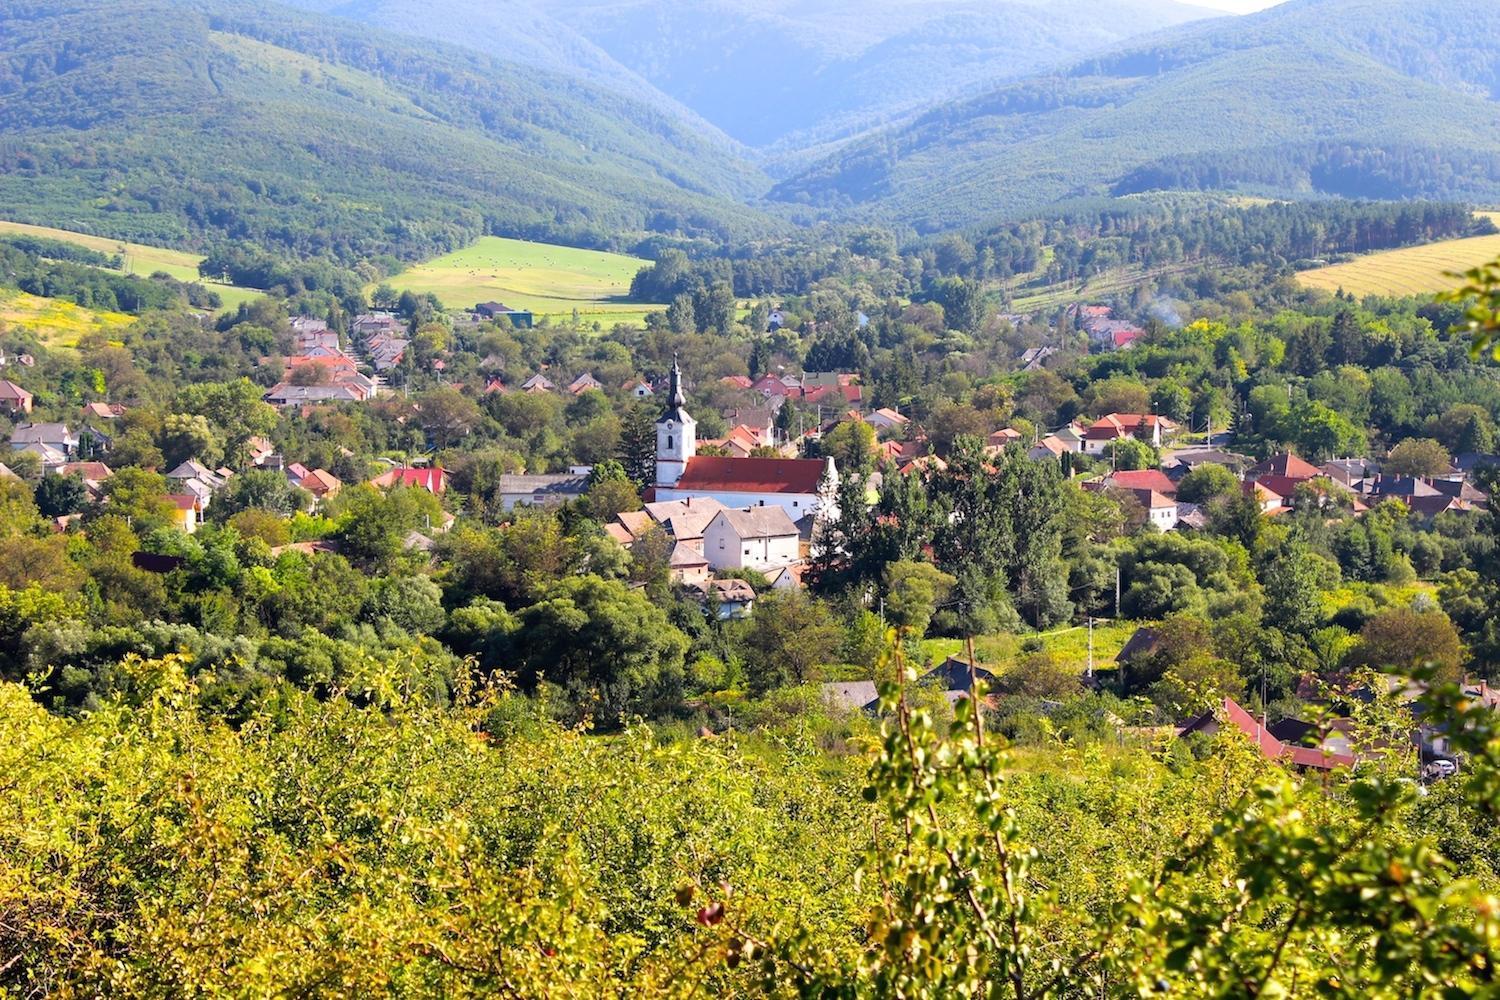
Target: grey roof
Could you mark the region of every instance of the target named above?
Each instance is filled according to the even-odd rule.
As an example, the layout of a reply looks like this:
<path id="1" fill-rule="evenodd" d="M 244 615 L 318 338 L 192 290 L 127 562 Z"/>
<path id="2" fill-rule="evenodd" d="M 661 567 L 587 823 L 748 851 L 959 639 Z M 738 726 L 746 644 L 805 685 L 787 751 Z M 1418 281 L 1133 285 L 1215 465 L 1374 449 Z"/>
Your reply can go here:
<path id="1" fill-rule="evenodd" d="M 762 507 L 755 507 L 743 510 L 727 509 L 719 513 L 714 519 L 724 518 L 740 538 L 782 537 L 798 535 L 800 530 L 781 505 L 769 505 Z"/>
<path id="2" fill-rule="evenodd" d="M 821 685 L 824 700 L 837 707 L 850 710 L 875 711 L 879 702 L 878 690 L 874 680 L 866 681 L 831 682 Z"/>
<path id="3" fill-rule="evenodd" d="M 353 389 L 343 385 L 316 386 L 280 385 L 267 392 L 264 398 L 268 401 L 280 401 L 285 403 L 329 401 L 358 401 L 359 397 Z"/>
<path id="4" fill-rule="evenodd" d="M 64 423 L 36 423 L 18 425 L 10 436 L 13 444 L 64 442 L 74 437 Z"/>
<path id="5" fill-rule="evenodd" d="M 513 475 L 502 475 L 498 480 L 500 491 L 506 494 L 549 494 L 561 496 L 580 496 L 587 492 L 589 477 L 564 473 L 565 474 Z"/>

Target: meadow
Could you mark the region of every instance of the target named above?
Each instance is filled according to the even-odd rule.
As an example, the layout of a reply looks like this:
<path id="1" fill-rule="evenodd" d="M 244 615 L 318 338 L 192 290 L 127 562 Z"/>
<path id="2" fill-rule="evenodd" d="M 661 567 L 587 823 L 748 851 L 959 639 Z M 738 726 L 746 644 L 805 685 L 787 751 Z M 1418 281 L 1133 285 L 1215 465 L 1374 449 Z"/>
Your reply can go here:
<path id="1" fill-rule="evenodd" d="M 0 235 L 19 234 L 53 239 L 103 253 L 122 256 L 124 273 L 146 277 L 157 272 L 163 272 L 180 281 L 202 283 L 219 294 L 226 309 L 232 309 L 261 295 L 259 291 L 207 280 L 199 276 L 198 266 L 203 258 L 188 252 L 133 243 L 65 230 L 0 220 Z"/>
<path id="2" fill-rule="evenodd" d="M 608 328 L 619 323 L 642 325 L 648 312 L 663 310 L 665 306 L 626 301 L 634 274 L 651 262 L 633 256 L 486 236 L 472 246 L 410 268 L 390 279 L 388 283 L 399 291 L 436 295 L 447 308 L 471 308 L 479 302 L 500 301 L 514 308 L 532 311 L 538 320 L 569 321 L 576 310 L 582 322 Z"/>
<path id="3" fill-rule="evenodd" d="M 42 298 L 12 289 L 0 289 L 0 332 L 25 331 L 32 333 L 47 346 L 53 348 L 73 348 L 86 333 L 98 331 L 111 335 L 135 322 L 135 317 L 120 313 L 90 310 L 63 299 Z"/>
<path id="4" fill-rule="evenodd" d="M 1039 643 L 1042 649 L 1055 657 L 1058 663 L 1084 673 L 1088 665 L 1089 649 L 1089 628 L 1085 625 L 1076 625 L 1030 636 L 999 634 L 978 637 L 975 642 L 976 656 L 980 664 L 1004 670 L 1030 651 L 1023 648 L 1023 643 Z M 1138 628 L 1145 623 L 1133 621 L 1096 619 L 1093 631 L 1093 660 L 1095 670 L 1112 668 L 1116 657 Z M 934 639 L 923 642 L 923 652 L 928 661 L 939 661 L 950 656 L 963 656 L 964 643 L 957 639 Z"/>
<path id="5" fill-rule="evenodd" d="M 1500 257 L 1500 234 L 1465 238 L 1370 254 L 1353 260 L 1299 273 L 1298 280 L 1303 286 L 1333 292 L 1341 289 L 1360 298 L 1370 295 L 1389 296 L 1427 295 L 1455 287 L 1460 283 L 1450 274 L 1464 271 Z M 1499 223 L 1500 213 L 1481 213 Z"/>

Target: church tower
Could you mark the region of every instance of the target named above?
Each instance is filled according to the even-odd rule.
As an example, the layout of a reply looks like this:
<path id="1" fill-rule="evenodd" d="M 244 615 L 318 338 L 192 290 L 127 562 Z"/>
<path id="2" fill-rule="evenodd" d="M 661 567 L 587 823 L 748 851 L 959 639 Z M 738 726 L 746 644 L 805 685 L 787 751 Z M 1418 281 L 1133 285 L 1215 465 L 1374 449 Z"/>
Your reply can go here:
<path id="1" fill-rule="evenodd" d="M 682 388 L 680 367 L 675 356 L 670 378 L 670 388 L 666 409 L 656 424 L 656 486 L 666 488 L 675 486 L 685 472 L 688 461 L 696 455 L 696 422 L 685 409 L 685 398 Z"/>

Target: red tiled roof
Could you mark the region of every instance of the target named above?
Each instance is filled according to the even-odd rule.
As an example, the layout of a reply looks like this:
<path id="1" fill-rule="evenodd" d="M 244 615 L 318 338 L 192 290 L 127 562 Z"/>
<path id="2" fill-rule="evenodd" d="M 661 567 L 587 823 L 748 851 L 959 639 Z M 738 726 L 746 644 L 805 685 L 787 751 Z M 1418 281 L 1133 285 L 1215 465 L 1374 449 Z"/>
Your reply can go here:
<path id="1" fill-rule="evenodd" d="M 697 456 L 689 460 L 683 475 L 673 489 L 684 490 L 762 493 L 816 493 L 824 473 L 825 462 L 813 459 L 736 458 L 705 456 Z"/>
<path id="2" fill-rule="evenodd" d="M 397 485 L 424 488 L 435 494 L 444 492 L 446 486 L 444 469 L 438 468 L 394 468 L 372 480 L 373 485 L 383 488 L 389 488 Z"/>
<path id="3" fill-rule="evenodd" d="M 1168 497 L 1175 496 L 1178 486 L 1165 473 L 1158 469 L 1114 472 L 1109 478 L 1112 485 L 1126 489 L 1145 489 L 1154 491 Z"/>
<path id="4" fill-rule="evenodd" d="M 1320 475 L 1322 471 L 1289 451 L 1273 456 L 1249 470 L 1257 476 L 1278 476 L 1301 480 L 1313 478 Z"/>
<path id="5" fill-rule="evenodd" d="M 1273 474 L 1260 476 L 1256 481 L 1258 485 L 1283 498 L 1288 498 L 1292 497 L 1298 485 L 1310 481 L 1309 479 Z"/>

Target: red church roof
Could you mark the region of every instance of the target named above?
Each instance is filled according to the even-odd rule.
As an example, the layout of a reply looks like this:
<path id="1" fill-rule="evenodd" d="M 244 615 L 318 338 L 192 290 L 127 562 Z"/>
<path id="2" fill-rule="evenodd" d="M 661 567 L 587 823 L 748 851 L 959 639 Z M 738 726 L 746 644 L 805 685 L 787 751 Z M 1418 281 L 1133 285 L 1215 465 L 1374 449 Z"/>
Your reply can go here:
<path id="1" fill-rule="evenodd" d="M 782 493 L 817 493 L 826 468 L 825 461 L 812 459 L 737 458 L 706 456 L 696 456 L 688 461 L 684 474 L 672 489 L 709 492 Z"/>

